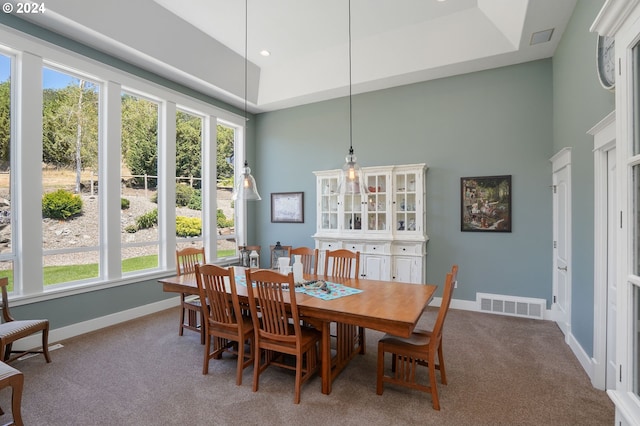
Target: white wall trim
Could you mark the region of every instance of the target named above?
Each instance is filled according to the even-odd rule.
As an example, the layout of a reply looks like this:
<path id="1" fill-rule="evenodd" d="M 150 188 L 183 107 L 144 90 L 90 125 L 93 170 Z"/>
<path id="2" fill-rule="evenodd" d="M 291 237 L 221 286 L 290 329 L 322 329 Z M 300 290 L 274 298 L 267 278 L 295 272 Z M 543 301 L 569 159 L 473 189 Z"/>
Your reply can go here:
<path id="1" fill-rule="evenodd" d="M 616 129 L 615 110 L 605 117 L 586 133 L 593 135 L 594 171 L 594 332 L 592 365 L 594 370 L 591 376 L 593 386 L 599 389 L 606 389 L 607 337 L 607 315 L 609 299 L 608 292 L 608 240 L 609 236 L 608 201 L 608 157 L 609 151 L 615 148 L 616 138 Z"/>
<path id="2" fill-rule="evenodd" d="M 568 344 L 572 351 L 592 382 L 594 367 L 593 360 L 587 353 L 577 340 L 573 334 L 569 334 L 567 337 Z"/>

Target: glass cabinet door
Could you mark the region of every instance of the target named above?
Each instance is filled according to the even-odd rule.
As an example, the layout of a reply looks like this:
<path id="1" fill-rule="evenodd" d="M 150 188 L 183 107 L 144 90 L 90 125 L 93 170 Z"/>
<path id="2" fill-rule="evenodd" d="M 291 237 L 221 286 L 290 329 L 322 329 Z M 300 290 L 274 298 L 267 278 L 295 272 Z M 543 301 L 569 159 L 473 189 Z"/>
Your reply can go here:
<path id="1" fill-rule="evenodd" d="M 319 215 L 320 219 L 319 228 L 325 230 L 338 230 L 338 177 L 324 177 L 320 179 L 320 210 Z"/>
<path id="2" fill-rule="evenodd" d="M 345 230 L 358 230 L 362 229 L 362 199 L 360 194 L 354 194 L 352 195 L 345 195 L 343 202 L 343 226 Z"/>
<path id="3" fill-rule="evenodd" d="M 398 172 L 396 175 L 396 181 L 394 219 L 395 233 L 414 232 L 418 229 L 418 222 L 420 219 L 417 213 L 417 207 L 418 198 L 417 193 L 419 184 L 417 172 Z"/>
<path id="4" fill-rule="evenodd" d="M 367 212 L 366 230 L 384 231 L 388 230 L 387 226 L 388 222 L 387 213 L 387 201 L 389 185 L 389 178 L 387 174 L 371 174 L 366 176 L 365 180 L 368 191 L 366 204 Z"/>

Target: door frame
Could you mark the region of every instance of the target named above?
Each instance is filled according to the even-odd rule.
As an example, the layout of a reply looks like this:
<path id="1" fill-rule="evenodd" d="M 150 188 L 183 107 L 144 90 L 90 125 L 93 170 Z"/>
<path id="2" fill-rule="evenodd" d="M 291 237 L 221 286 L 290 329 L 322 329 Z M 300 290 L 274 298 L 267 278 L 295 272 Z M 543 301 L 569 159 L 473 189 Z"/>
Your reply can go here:
<path id="1" fill-rule="evenodd" d="M 608 290 L 607 286 L 608 276 L 607 254 L 608 224 L 608 185 L 607 181 L 608 171 L 608 156 L 610 151 L 616 148 L 616 128 L 615 111 L 613 111 L 586 133 L 593 135 L 594 171 L 594 327 L 592 371 L 591 378 L 592 384 L 595 388 L 604 390 L 606 386 L 607 352 L 607 328 Z M 617 194 L 613 194 L 615 199 Z"/>
<path id="2" fill-rule="evenodd" d="M 552 203 L 553 207 L 553 233 L 552 238 L 555 243 L 558 239 L 558 223 L 556 222 L 557 208 L 558 208 L 555 195 L 556 177 L 556 173 L 565 168 L 567 169 L 566 213 L 567 219 L 567 241 L 565 241 L 566 246 L 567 264 L 566 297 L 566 304 L 565 308 L 566 316 L 564 323 L 561 322 L 556 306 L 555 298 L 557 294 L 558 287 L 556 253 L 556 247 L 552 248 L 552 318 L 558 325 L 565 335 L 565 343 L 571 344 L 572 326 L 571 316 L 572 298 L 572 215 L 571 160 L 571 147 L 565 147 L 556 153 L 550 160 L 552 164 L 552 185 L 554 192 Z"/>

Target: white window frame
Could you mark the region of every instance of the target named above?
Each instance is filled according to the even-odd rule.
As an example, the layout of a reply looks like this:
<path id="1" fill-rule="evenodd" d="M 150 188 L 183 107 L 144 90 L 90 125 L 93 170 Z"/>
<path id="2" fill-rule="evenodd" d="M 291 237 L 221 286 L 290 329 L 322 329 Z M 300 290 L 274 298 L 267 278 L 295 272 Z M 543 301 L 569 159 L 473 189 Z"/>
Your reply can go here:
<path id="1" fill-rule="evenodd" d="M 171 122 L 175 127 L 175 111 L 177 107 L 201 112 L 205 117 L 203 146 L 216 147 L 216 125 L 219 120 L 222 124 L 236 128 L 236 141 L 234 150 L 236 174 L 240 170 L 239 159 L 245 157 L 244 117 L 200 100 L 51 44 L 0 25 L 0 51 L 16 53 L 12 78 L 12 205 L 14 218 L 18 218 L 12 237 L 14 246 L 14 278 L 17 290 L 11 299 L 17 305 L 158 278 L 175 271 L 175 206 L 159 205 L 165 211 L 164 220 L 168 223 L 161 225 L 160 268 L 155 271 L 123 277 L 120 271 L 120 232 L 119 215 L 108 214 L 120 209 L 119 171 L 119 145 L 111 141 L 120 140 L 120 123 L 119 104 L 121 91 L 139 92 L 161 99 L 163 114 L 159 119 L 162 123 L 166 137 L 161 143 L 162 170 L 166 172 L 172 163 L 175 168 L 175 133 L 168 130 Z M 100 155 L 107 165 L 100 165 L 101 197 L 101 250 L 100 265 L 102 277 L 96 281 L 53 288 L 44 288 L 42 267 L 32 268 L 34 264 L 41 265 L 43 249 L 41 226 L 41 201 L 42 187 L 41 174 L 31 172 L 39 169 L 42 156 L 42 144 L 30 147 L 20 141 L 42 140 L 42 65 L 55 64 L 57 68 L 76 70 L 82 75 L 91 76 L 91 80 L 102 84 L 101 96 L 102 126 L 100 137 L 108 139 L 110 143 L 101 143 L 102 149 Z M 213 224 L 203 225 L 204 243 L 210 257 L 215 259 L 215 200 L 203 200 L 203 217 L 209 217 Z M 239 243 L 246 227 L 245 203 L 235 203 L 235 221 Z M 203 174 L 205 181 L 215 176 L 215 148 L 206 154 L 212 160 Z M 167 185 L 164 199 L 175 199 L 175 185 Z M 172 139 L 174 147 L 173 151 L 167 151 Z M 175 172 L 167 175 L 174 181 Z"/>

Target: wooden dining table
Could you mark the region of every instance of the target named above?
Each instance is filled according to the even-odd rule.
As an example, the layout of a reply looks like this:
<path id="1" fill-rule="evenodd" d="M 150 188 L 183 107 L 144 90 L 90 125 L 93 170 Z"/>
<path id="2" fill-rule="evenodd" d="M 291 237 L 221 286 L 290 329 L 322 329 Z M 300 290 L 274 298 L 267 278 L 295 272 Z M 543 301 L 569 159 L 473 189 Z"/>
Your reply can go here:
<path id="1" fill-rule="evenodd" d="M 353 327 L 357 326 L 405 337 L 409 337 L 438 286 L 426 284 L 412 284 L 378 280 L 341 278 L 305 275 L 305 279 L 312 280 L 320 279 L 361 290 L 361 292 L 329 300 L 325 300 L 308 294 L 296 292 L 296 300 L 301 317 L 322 330 L 321 357 L 322 393 L 330 394 L 333 380 L 357 352 L 364 353 L 363 347 L 358 348 L 357 333 L 353 333 Z M 165 292 L 199 294 L 194 273 L 178 276 L 170 276 L 159 280 Z M 335 358 L 331 356 L 331 323 L 336 323 L 338 333 L 345 329 L 348 336 L 336 336 L 348 342 L 349 351 L 337 351 Z M 248 302 L 247 288 L 243 285 L 237 285 L 236 289 L 241 302 Z M 244 268 L 235 267 L 235 276 L 245 276 Z"/>

